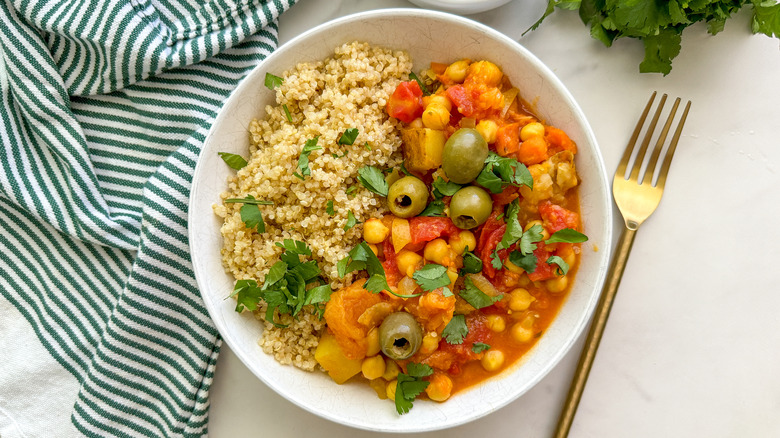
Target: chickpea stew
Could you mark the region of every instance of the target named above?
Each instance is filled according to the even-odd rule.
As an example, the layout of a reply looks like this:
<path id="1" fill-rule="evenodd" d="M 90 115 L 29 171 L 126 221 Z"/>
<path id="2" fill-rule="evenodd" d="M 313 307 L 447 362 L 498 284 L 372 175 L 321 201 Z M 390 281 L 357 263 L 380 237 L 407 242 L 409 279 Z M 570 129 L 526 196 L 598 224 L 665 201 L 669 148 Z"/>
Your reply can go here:
<path id="1" fill-rule="evenodd" d="M 325 322 L 311 327 L 316 343 L 313 360 L 338 384 L 363 379 L 380 397 L 394 402 L 399 415 L 410 411 L 416 398 L 444 402 L 455 393 L 497 375 L 518 361 L 536 342 L 554 318 L 571 287 L 579 263 L 581 242 L 586 241 L 579 215 L 578 178 L 574 162 L 577 146 L 563 131 L 537 118 L 499 67 L 491 61 L 462 59 L 448 64 L 433 63 L 418 75 L 410 72 L 394 85 L 382 108 L 401 140 L 399 164 L 391 167 L 369 164 L 359 168 L 355 177 L 361 188 L 383 202 L 370 217 L 350 216 L 344 226 L 356 234 L 356 244 L 336 265 L 336 279 L 318 269 L 317 256 L 305 241 L 290 238 L 275 242 L 282 254 L 261 279 L 240 279 L 236 284 L 237 310 L 257 311 L 267 324 L 281 330 L 303 315 Z M 303 147 L 296 167 L 301 178 L 306 178 L 301 162 L 318 146 L 316 139 Z M 250 196 L 225 202 L 238 202 L 260 212 L 264 203 Z M 355 142 L 361 131 L 346 125 L 338 141 Z M 247 213 L 243 223 L 259 232 L 262 219 Z M 330 201 L 328 215 L 335 209 Z"/>

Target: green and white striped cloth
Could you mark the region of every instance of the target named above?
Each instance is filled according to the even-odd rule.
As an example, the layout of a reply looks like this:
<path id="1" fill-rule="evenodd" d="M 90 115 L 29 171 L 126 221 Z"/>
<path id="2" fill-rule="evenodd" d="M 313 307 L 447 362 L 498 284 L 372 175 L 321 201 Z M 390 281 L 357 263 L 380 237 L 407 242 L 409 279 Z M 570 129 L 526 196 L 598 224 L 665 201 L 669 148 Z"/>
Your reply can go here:
<path id="1" fill-rule="evenodd" d="M 191 178 L 205 136 L 222 102 L 251 68 L 277 46 L 277 19 L 295 0 L 0 0 L 0 323 L 0 437 L 73 436 L 197 436 L 206 435 L 210 388 L 221 341 L 204 307 L 193 276 L 187 236 L 187 212 Z"/>

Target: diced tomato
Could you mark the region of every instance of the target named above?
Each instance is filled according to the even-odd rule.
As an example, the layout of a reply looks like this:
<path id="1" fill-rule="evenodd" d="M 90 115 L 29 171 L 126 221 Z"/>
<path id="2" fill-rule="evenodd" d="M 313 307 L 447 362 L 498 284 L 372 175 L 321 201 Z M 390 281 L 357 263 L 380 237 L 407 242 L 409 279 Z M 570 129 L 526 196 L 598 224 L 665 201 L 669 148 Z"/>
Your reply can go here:
<path id="1" fill-rule="evenodd" d="M 472 313 L 466 317 L 466 325 L 468 329 L 468 333 L 464 338 L 462 343 L 453 345 L 443 339 L 440 341 L 438 351 L 448 355 L 454 356 L 454 363 L 452 366 L 464 364 L 469 361 L 474 360 L 479 358 L 478 354 L 473 352 L 473 345 L 478 342 L 485 343 L 489 345 L 492 339 L 492 333 L 486 324 L 486 315 L 479 313 Z"/>
<path id="2" fill-rule="evenodd" d="M 539 213 L 544 223 L 544 226 L 551 234 L 565 228 L 579 229 L 580 220 L 578 214 L 565 208 L 547 201 L 542 201 L 538 206 Z"/>
<path id="3" fill-rule="evenodd" d="M 504 157 L 509 157 L 516 153 L 520 146 L 520 140 L 519 136 L 520 128 L 520 123 L 510 123 L 499 128 L 496 134 L 495 148 L 498 154 Z"/>
<path id="4" fill-rule="evenodd" d="M 483 273 L 490 278 L 494 278 L 498 270 L 492 266 L 492 254 L 500 241 L 501 241 L 506 230 L 506 225 L 502 224 L 488 235 L 486 239 L 481 243 L 482 247 L 479 251 L 478 255 L 483 263 Z M 504 249 L 497 252 L 500 259 L 505 260 L 509 253 L 509 249 Z"/>
<path id="5" fill-rule="evenodd" d="M 436 217 L 418 216 L 409 219 L 410 230 L 411 234 L 411 243 L 416 244 L 422 242 L 427 242 L 442 236 L 448 237 L 461 231 L 453 223 L 449 217 Z"/>
<path id="6" fill-rule="evenodd" d="M 386 107 L 386 111 L 390 116 L 398 119 L 406 123 L 410 123 L 417 118 L 421 116 L 423 111 L 422 98 L 423 93 L 419 85 L 416 81 L 408 81 L 400 83 L 388 100 Z"/>
<path id="7" fill-rule="evenodd" d="M 491 214 L 486 221 L 481 227 L 478 234 L 479 238 L 477 244 L 477 249 L 480 250 L 483 248 L 488 239 L 488 236 L 495 230 L 501 226 L 505 223 L 502 221 L 497 219 L 499 215 L 503 213 L 503 207 L 497 207 L 494 203 L 494 208 Z"/>
<path id="8" fill-rule="evenodd" d="M 396 254 L 392 243 L 392 239 L 388 238 L 383 242 L 383 253 L 386 260 L 382 263 L 389 286 L 396 286 L 398 282 L 403 276 L 400 272 L 396 260 Z"/>
<path id="9" fill-rule="evenodd" d="M 493 207 L 502 207 L 510 203 L 515 199 L 519 197 L 518 188 L 514 186 L 506 186 L 501 193 L 495 194 L 490 193 L 493 200 Z"/>
<path id="10" fill-rule="evenodd" d="M 474 107 L 473 98 L 470 92 L 466 88 L 461 85 L 454 85 L 446 89 L 446 95 L 455 106 L 460 114 L 467 117 L 471 117 L 474 112 Z"/>
<path id="11" fill-rule="evenodd" d="M 536 281 L 545 280 L 554 277 L 554 267 L 546 262 L 551 254 L 544 246 L 541 241 L 537 245 L 537 249 L 533 252 L 537 259 L 536 270 L 532 273 L 528 273 L 528 276 L 531 281 Z"/>
<path id="12" fill-rule="evenodd" d="M 550 155 L 566 150 L 576 154 L 577 153 L 577 149 L 576 145 L 563 130 L 548 125 L 545 129 L 545 138 L 549 146 L 549 151 Z"/>

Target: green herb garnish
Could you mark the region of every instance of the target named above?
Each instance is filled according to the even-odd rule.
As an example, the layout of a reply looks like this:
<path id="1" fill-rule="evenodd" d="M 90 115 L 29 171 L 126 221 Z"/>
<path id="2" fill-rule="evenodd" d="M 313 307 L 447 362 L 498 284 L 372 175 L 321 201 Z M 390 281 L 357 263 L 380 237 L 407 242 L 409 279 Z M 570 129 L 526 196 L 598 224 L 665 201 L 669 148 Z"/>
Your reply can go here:
<path id="1" fill-rule="evenodd" d="M 409 77 L 413 80 L 417 82 L 421 89 L 424 95 L 426 96 L 431 94 L 428 90 L 426 86 L 419 78 L 414 72 L 409 72 Z"/>
<path id="2" fill-rule="evenodd" d="M 386 197 L 388 193 L 389 187 L 381 170 L 373 166 L 365 166 L 358 170 L 358 176 L 357 178 L 360 183 L 370 191 L 380 195 Z"/>
<path id="3" fill-rule="evenodd" d="M 550 238 L 545 241 L 545 244 L 558 243 L 581 243 L 587 241 L 588 237 L 584 234 L 570 228 L 564 228 L 553 233 Z"/>
<path id="4" fill-rule="evenodd" d="M 491 346 L 485 343 L 479 342 L 474 342 L 472 346 L 472 351 L 476 354 L 478 354 L 490 349 L 492 347 Z"/>
<path id="5" fill-rule="evenodd" d="M 429 365 L 410 362 L 407 366 L 407 374 L 403 373 L 399 373 L 397 377 L 397 383 L 395 395 L 395 401 L 397 412 L 402 415 L 409 412 L 413 405 L 413 400 L 426 389 L 430 382 L 421 379 L 433 374 L 433 369 Z"/>
<path id="6" fill-rule="evenodd" d="M 352 145 L 357 137 L 359 132 L 357 128 L 349 128 L 341 135 L 338 141 L 338 145 Z"/>
<path id="7" fill-rule="evenodd" d="M 255 199 L 252 195 L 249 195 L 244 198 L 231 198 L 224 201 L 226 203 L 241 203 L 243 204 L 240 210 L 240 215 L 242 220 L 248 229 L 256 228 L 259 233 L 265 233 L 265 224 L 259 206 L 262 205 L 273 205 L 274 202 Z"/>
<path id="8" fill-rule="evenodd" d="M 337 269 L 339 277 L 343 278 L 349 272 L 364 270 L 368 273 L 369 278 L 364 285 L 365 289 L 373 293 L 379 293 L 384 290 L 393 293 L 387 282 L 384 269 L 381 263 L 365 241 L 363 241 L 352 249 L 345 258 L 341 259 L 337 264 Z M 406 298 L 413 296 L 397 295 Z"/>
<path id="9" fill-rule="evenodd" d="M 561 276 L 566 275 L 569 269 L 569 265 L 559 256 L 550 256 L 545 263 L 552 265 L 557 265 L 556 271 L 556 275 L 560 275 Z"/>
<path id="10" fill-rule="evenodd" d="M 439 200 L 434 200 L 428 204 L 425 208 L 418 216 L 441 217 L 446 217 L 445 210 L 445 205 L 443 201 Z"/>
<path id="11" fill-rule="evenodd" d="M 218 152 L 218 154 L 228 166 L 236 170 L 239 170 L 247 165 L 246 159 L 239 155 L 225 152 Z"/>
<path id="12" fill-rule="evenodd" d="M 447 181 L 440 177 L 438 177 L 432 184 L 432 193 L 435 199 L 440 199 L 446 196 L 452 196 L 459 190 L 463 187 L 462 185 L 455 183 Z"/>
<path id="13" fill-rule="evenodd" d="M 344 231 L 347 231 L 352 228 L 359 223 L 361 223 L 362 222 L 358 221 L 350 209 L 348 212 L 348 216 L 347 221 L 344 227 Z"/>
<path id="14" fill-rule="evenodd" d="M 289 123 L 292 123 L 293 121 L 291 114 L 287 105 L 285 104 L 282 105 L 287 121 L 288 120 Z"/>
<path id="15" fill-rule="evenodd" d="M 332 216 L 335 214 L 334 205 L 332 200 L 328 200 L 327 202 L 326 209 L 326 213 L 331 216 Z"/>
<path id="16" fill-rule="evenodd" d="M 508 257 L 509 261 L 516 266 L 517 266 L 529 273 L 533 273 L 536 269 L 536 267 L 538 260 L 536 256 L 532 253 L 523 255 L 520 251 L 516 250 L 510 253 Z"/>
<path id="17" fill-rule="evenodd" d="M 476 180 L 477 183 L 495 194 L 501 193 L 505 187 L 510 185 L 519 187 L 524 185 L 532 189 L 533 185 L 533 178 L 525 165 L 514 159 L 503 157 L 491 151 L 485 161 L 485 165 Z"/>
<path id="18" fill-rule="evenodd" d="M 463 260 L 463 267 L 461 270 L 462 273 L 470 273 L 475 274 L 481 272 L 483 268 L 483 263 L 481 259 L 475 254 L 467 250 L 462 256 Z"/>
<path id="19" fill-rule="evenodd" d="M 315 138 L 307 140 L 304 145 L 300 154 L 297 168 L 301 173 L 296 172 L 292 174 L 302 180 L 303 180 L 305 176 L 311 175 L 311 171 L 309 167 L 309 156 L 313 151 L 322 149 L 322 147 L 317 145 L 318 139 L 320 137 L 315 137 Z"/>
<path id="20" fill-rule="evenodd" d="M 492 305 L 503 298 L 503 295 L 499 295 L 495 297 L 490 297 L 475 286 L 470 278 L 466 276 L 464 284 L 465 285 L 464 289 L 460 291 L 460 297 L 463 299 L 476 309 L 480 309 Z"/>
<path id="21" fill-rule="evenodd" d="M 415 271 L 412 277 L 421 288 L 425 291 L 432 291 L 438 288 L 444 287 L 450 285 L 450 279 L 447 274 L 448 270 L 445 266 L 433 263 L 430 263 Z"/>
<path id="22" fill-rule="evenodd" d="M 469 331 L 465 321 L 465 316 L 461 314 L 454 315 L 441 334 L 447 342 L 452 345 L 457 345 L 462 344 L 464 339 L 468 334 Z"/>
<path id="23" fill-rule="evenodd" d="M 270 73 L 266 73 L 264 83 L 267 88 L 271 90 L 275 89 L 277 87 L 281 86 L 284 80 L 283 78 L 276 76 Z"/>

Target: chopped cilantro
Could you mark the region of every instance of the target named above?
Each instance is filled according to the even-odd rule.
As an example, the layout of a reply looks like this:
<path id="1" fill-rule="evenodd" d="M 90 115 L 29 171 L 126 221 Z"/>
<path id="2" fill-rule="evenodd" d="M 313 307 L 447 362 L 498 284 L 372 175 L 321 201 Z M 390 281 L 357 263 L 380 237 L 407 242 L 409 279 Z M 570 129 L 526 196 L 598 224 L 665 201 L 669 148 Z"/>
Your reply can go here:
<path id="1" fill-rule="evenodd" d="M 338 141 L 338 145 L 352 145 L 357 137 L 359 132 L 357 128 L 349 128 L 341 135 Z"/>
<path id="2" fill-rule="evenodd" d="M 586 235 L 570 228 L 566 228 L 559 230 L 552 234 L 549 239 L 546 240 L 545 244 L 558 243 L 581 243 L 587 241 L 588 239 Z"/>
<path id="3" fill-rule="evenodd" d="M 478 354 L 490 349 L 492 347 L 491 346 L 485 343 L 479 342 L 475 342 L 472 347 L 472 351 L 476 354 Z"/>
<path id="4" fill-rule="evenodd" d="M 367 141 L 364 145 L 364 146 L 368 151 L 372 151 L 372 147 L 370 146 L 368 142 Z"/>
<path id="5" fill-rule="evenodd" d="M 358 221 L 350 209 L 348 212 L 348 216 L 347 221 L 344 227 L 344 230 L 347 231 L 352 228 L 359 223 L 361 222 L 359 221 Z"/>
<path id="6" fill-rule="evenodd" d="M 467 302 L 476 309 L 480 309 L 492 305 L 503 297 L 503 295 L 499 295 L 495 297 L 490 297 L 475 286 L 470 278 L 466 277 L 464 285 L 465 285 L 464 289 L 460 291 L 460 296 Z"/>
<path id="7" fill-rule="evenodd" d="M 265 224 L 259 206 L 262 205 L 273 205 L 273 202 L 260 200 L 255 199 L 251 194 L 246 197 L 244 198 L 231 198 L 224 201 L 226 203 L 243 203 L 240 212 L 241 219 L 249 229 L 256 228 L 259 233 L 265 233 Z"/>
<path id="8" fill-rule="evenodd" d="M 424 291 L 432 291 L 438 288 L 444 287 L 450 285 L 450 279 L 447 274 L 448 270 L 445 266 L 439 264 L 431 263 L 424 266 L 420 269 L 414 272 L 413 278 Z"/>
<path id="9" fill-rule="evenodd" d="M 226 152 L 218 152 L 218 154 L 228 166 L 236 170 L 239 170 L 247 165 L 246 159 L 239 155 Z"/>
<path id="10" fill-rule="evenodd" d="M 446 217 L 445 210 L 445 205 L 443 201 L 439 200 L 434 200 L 428 204 L 425 208 L 418 216 L 442 217 Z"/>
<path id="11" fill-rule="evenodd" d="M 414 399 L 424 391 L 430 383 L 430 382 L 421 379 L 433 374 L 433 369 L 428 365 L 414 363 L 412 362 L 406 365 L 408 374 L 403 373 L 399 373 L 397 377 L 397 383 L 395 395 L 395 401 L 397 412 L 402 415 L 409 412 L 413 405 Z"/>
<path id="12" fill-rule="evenodd" d="M 360 181 L 362 185 L 372 192 L 387 197 L 389 187 L 385 179 L 381 170 L 373 166 L 365 166 L 358 170 L 358 181 Z"/>
<path id="13" fill-rule="evenodd" d="M 301 172 L 292 174 L 302 180 L 303 180 L 305 176 L 311 175 L 311 171 L 309 168 L 309 156 L 313 151 L 322 149 L 322 147 L 317 145 L 318 139 L 320 137 L 315 137 L 315 138 L 307 140 L 304 145 L 300 154 L 297 169 Z"/>
<path id="14" fill-rule="evenodd" d="M 393 293 L 387 282 L 385 272 L 381 263 L 365 241 L 363 241 L 352 249 L 345 258 L 341 259 L 337 264 L 337 269 L 339 277 L 343 278 L 347 273 L 355 271 L 366 270 L 369 276 L 369 280 L 365 283 L 364 288 L 374 293 L 379 293 L 384 290 Z"/>
<path id="15" fill-rule="evenodd" d="M 501 193 L 506 186 L 511 185 L 518 187 L 524 185 L 533 188 L 533 178 L 525 165 L 512 158 L 503 157 L 491 151 L 485 161 L 485 165 L 476 180 L 476 182 L 493 193 L 497 194 Z"/>
<path id="16" fill-rule="evenodd" d="M 284 105 L 282 106 L 285 113 L 286 118 L 288 121 L 288 122 L 292 123 L 293 121 L 291 114 L 287 105 L 286 104 L 282 104 Z"/>
<path id="17" fill-rule="evenodd" d="M 503 267 L 503 263 L 498 254 L 497 250 L 494 250 L 491 254 L 491 265 L 496 269 L 502 269 Z"/>
<path id="18" fill-rule="evenodd" d="M 435 199 L 440 199 L 446 196 L 452 196 L 459 190 L 463 187 L 462 185 L 455 183 L 447 181 L 440 177 L 438 177 L 432 184 L 433 189 L 432 193 Z"/>
<path id="19" fill-rule="evenodd" d="M 537 257 L 532 253 L 523 255 L 521 252 L 516 250 L 511 252 L 508 258 L 511 263 L 521 268 L 529 273 L 533 273 L 536 269 L 537 261 Z"/>
<path id="20" fill-rule="evenodd" d="M 421 89 L 424 95 L 426 96 L 431 94 L 425 85 L 414 72 L 409 72 L 409 77 L 413 80 L 417 82 Z"/>
<path id="21" fill-rule="evenodd" d="M 561 276 L 566 275 L 569 269 L 569 265 L 559 256 L 551 256 L 545 261 L 549 264 L 553 265 L 553 264 L 557 265 L 556 274 Z"/>
<path id="22" fill-rule="evenodd" d="M 452 345 L 457 345 L 462 344 L 464 339 L 468 333 L 468 328 L 465 321 L 465 315 L 458 314 L 453 316 L 453 317 L 443 330 L 442 335 L 447 342 Z"/>
<path id="23" fill-rule="evenodd" d="M 255 199 L 252 195 L 249 195 L 244 198 L 230 198 L 223 201 L 226 203 L 240 203 L 254 205 L 273 205 L 272 201 L 259 200 Z"/>
<path id="24" fill-rule="evenodd" d="M 354 185 L 347 188 L 346 193 L 350 198 L 355 196 L 355 192 L 358 190 L 358 186 L 356 185 Z"/>
<path id="25" fill-rule="evenodd" d="M 335 214 L 334 205 L 332 200 L 328 200 L 327 203 L 326 209 L 326 213 L 331 216 L 332 216 Z"/>
<path id="26" fill-rule="evenodd" d="M 265 76 L 264 84 L 268 89 L 272 90 L 279 86 L 283 83 L 284 79 L 267 72 Z"/>
<path id="27" fill-rule="evenodd" d="M 462 272 L 475 274 L 481 272 L 483 268 L 483 262 L 477 255 L 469 251 L 465 251 L 462 256 L 463 260 L 463 265 Z"/>
<path id="28" fill-rule="evenodd" d="M 519 204 L 519 200 L 515 198 L 507 207 L 505 215 L 506 229 L 501 240 L 498 244 L 496 250 L 507 249 L 516 242 L 523 236 L 523 229 L 518 220 L 518 214 L 520 209 Z"/>
<path id="29" fill-rule="evenodd" d="M 537 247 L 536 243 L 543 240 L 543 236 L 542 234 L 543 228 L 540 224 L 536 224 L 531 227 L 524 233 L 520 239 L 519 248 L 522 254 L 529 254 L 533 252 Z"/>

